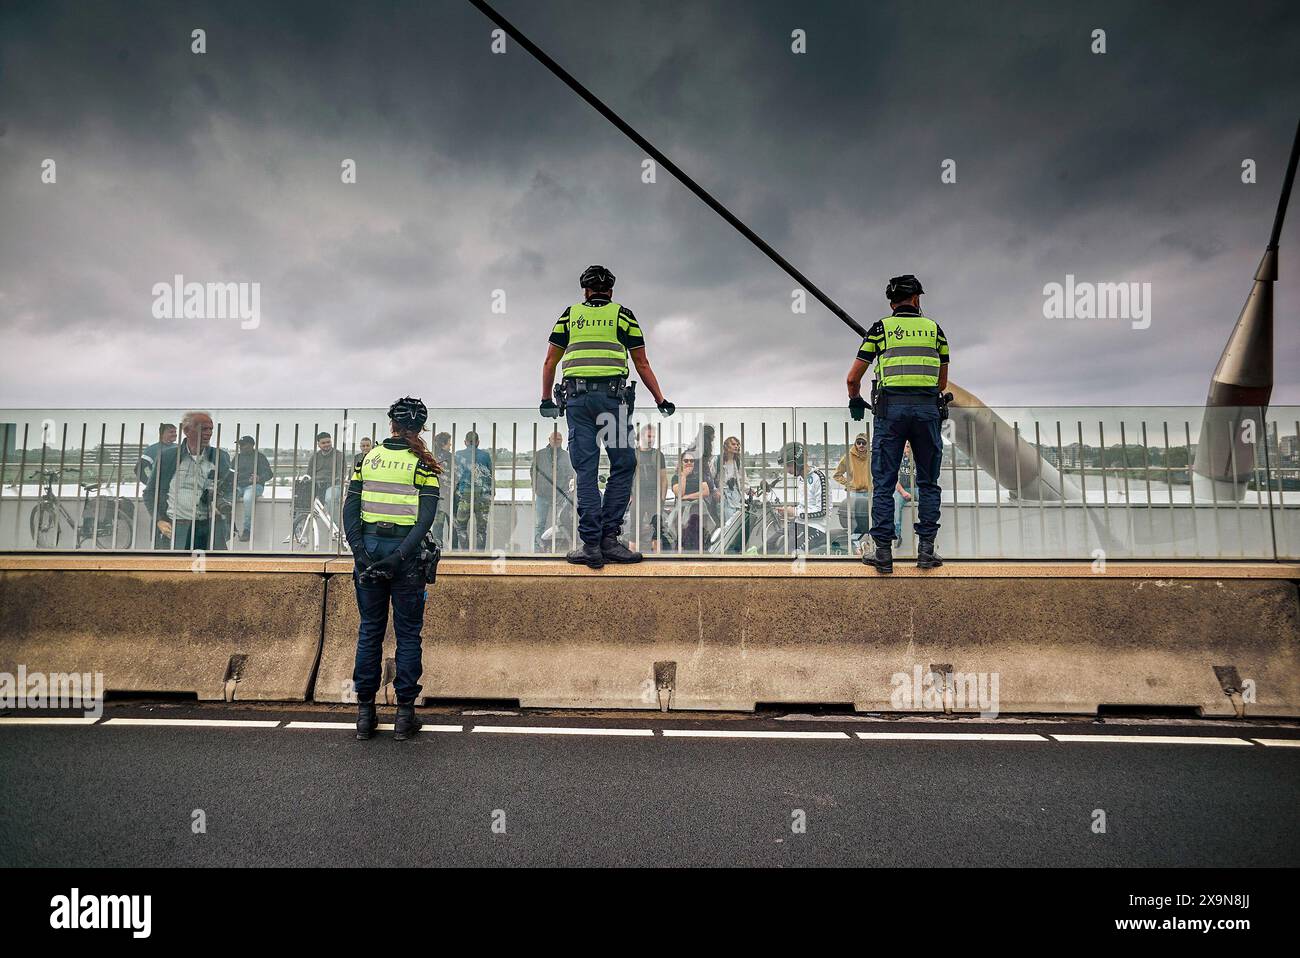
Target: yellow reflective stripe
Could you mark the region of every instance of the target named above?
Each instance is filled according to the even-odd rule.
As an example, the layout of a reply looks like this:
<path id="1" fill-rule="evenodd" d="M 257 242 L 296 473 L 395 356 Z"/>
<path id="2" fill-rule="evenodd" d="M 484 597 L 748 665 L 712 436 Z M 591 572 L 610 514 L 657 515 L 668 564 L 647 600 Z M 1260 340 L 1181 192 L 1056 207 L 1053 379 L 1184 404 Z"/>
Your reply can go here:
<path id="1" fill-rule="evenodd" d="M 877 368 L 882 375 L 937 375 L 940 363 L 936 360 L 932 362 L 898 361 L 882 364 Z"/>
<path id="2" fill-rule="evenodd" d="M 611 366 L 577 366 L 568 368 L 563 371 L 564 378 L 605 378 L 628 375 L 628 366 L 615 367 Z"/>
<path id="3" fill-rule="evenodd" d="M 934 373 L 926 372 L 924 367 L 909 366 L 901 369 L 887 370 L 881 374 L 882 381 L 887 382 L 904 379 L 914 379 L 923 380 L 922 384 L 937 383 L 937 366 Z"/>
<path id="4" fill-rule="evenodd" d="M 377 503 L 411 505 L 418 503 L 418 495 L 413 494 L 405 495 L 388 494 L 371 492 L 363 493 L 362 498 L 363 507 Z"/>

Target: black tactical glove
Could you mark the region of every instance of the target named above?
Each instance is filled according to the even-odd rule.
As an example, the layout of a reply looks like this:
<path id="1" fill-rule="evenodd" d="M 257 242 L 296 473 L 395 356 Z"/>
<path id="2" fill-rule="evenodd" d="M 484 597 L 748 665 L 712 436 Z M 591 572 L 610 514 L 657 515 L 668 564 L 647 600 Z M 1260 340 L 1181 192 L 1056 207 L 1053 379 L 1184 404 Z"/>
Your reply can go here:
<path id="1" fill-rule="evenodd" d="M 547 398 L 540 401 L 539 412 L 543 417 L 552 418 L 559 418 L 560 412 L 558 405 L 551 398 Z"/>
<path id="2" fill-rule="evenodd" d="M 400 573 L 405 562 L 404 558 L 399 551 L 395 551 L 386 557 L 370 565 L 367 571 L 372 577 L 387 578 L 394 578 Z"/>
<path id="3" fill-rule="evenodd" d="M 665 399 L 658 403 L 657 407 L 661 414 L 667 417 L 671 417 L 674 413 L 676 408 L 674 404 Z"/>
<path id="4" fill-rule="evenodd" d="M 366 572 L 368 568 L 374 564 L 375 560 L 364 548 L 353 551 L 354 567 L 358 573 L 362 573 Z"/>
<path id="5" fill-rule="evenodd" d="M 856 421 L 863 421 L 868 406 L 864 398 L 861 395 L 850 398 L 848 405 L 850 412 L 851 418 Z"/>

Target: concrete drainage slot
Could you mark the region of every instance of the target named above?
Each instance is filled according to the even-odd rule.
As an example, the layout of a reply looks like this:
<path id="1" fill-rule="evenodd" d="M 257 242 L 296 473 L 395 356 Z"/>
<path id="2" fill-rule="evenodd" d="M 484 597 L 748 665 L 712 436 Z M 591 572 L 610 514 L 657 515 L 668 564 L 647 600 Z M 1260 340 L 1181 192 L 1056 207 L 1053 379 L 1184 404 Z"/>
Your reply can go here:
<path id="1" fill-rule="evenodd" d="M 106 690 L 104 694 L 105 702 L 117 703 L 132 702 L 148 703 L 197 702 L 198 698 L 197 692 L 173 691 L 155 691 L 141 690 L 119 691 Z"/>
<path id="2" fill-rule="evenodd" d="M 756 717 L 769 717 L 789 713 L 808 714 L 818 716 L 851 715 L 856 714 L 852 703 L 794 703 L 784 702 L 778 703 L 760 702 L 755 704 L 754 713 Z"/>
<path id="3" fill-rule="evenodd" d="M 517 712 L 522 710 L 518 699 L 487 699 L 443 698 L 428 697 L 423 699 L 422 706 L 477 711 L 502 711 Z"/>
<path id="4" fill-rule="evenodd" d="M 1203 717 L 1200 706 L 1112 705 L 1100 704 L 1097 710 L 1098 719 L 1113 718 L 1150 718 L 1195 719 Z"/>

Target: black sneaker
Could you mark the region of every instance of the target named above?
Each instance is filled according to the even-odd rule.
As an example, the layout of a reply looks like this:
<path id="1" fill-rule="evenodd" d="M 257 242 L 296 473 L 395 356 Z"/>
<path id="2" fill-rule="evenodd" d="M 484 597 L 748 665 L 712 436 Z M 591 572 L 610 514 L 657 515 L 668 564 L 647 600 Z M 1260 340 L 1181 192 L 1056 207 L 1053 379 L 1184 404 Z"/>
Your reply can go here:
<path id="1" fill-rule="evenodd" d="M 640 552 L 634 551 L 624 544 L 616 537 L 611 536 L 603 538 L 600 547 L 601 551 L 606 562 L 618 564 L 636 563 L 642 561 L 643 556 Z"/>
<path id="2" fill-rule="evenodd" d="M 918 546 L 917 567 L 925 569 L 941 567 L 943 564 L 943 560 L 934 550 L 934 544 L 933 540 L 921 540 Z"/>
<path id="3" fill-rule="evenodd" d="M 416 713 L 414 705 L 404 705 L 399 703 L 394 728 L 394 741 L 404 741 L 413 735 L 419 732 L 423 724 Z"/>
<path id="4" fill-rule="evenodd" d="M 575 564 L 584 564 L 591 568 L 596 569 L 602 568 L 605 562 L 605 557 L 600 545 L 584 543 L 580 546 L 566 554 L 566 558 L 568 562 Z"/>
<path id="5" fill-rule="evenodd" d="M 864 552 L 862 558 L 864 564 L 874 567 L 879 573 L 893 573 L 893 559 L 890 544 L 877 544 L 874 553 Z"/>
<path id="6" fill-rule="evenodd" d="M 375 703 L 359 703 L 356 727 L 356 739 L 361 740 L 369 740 L 377 728 L 378 720 Z"/>

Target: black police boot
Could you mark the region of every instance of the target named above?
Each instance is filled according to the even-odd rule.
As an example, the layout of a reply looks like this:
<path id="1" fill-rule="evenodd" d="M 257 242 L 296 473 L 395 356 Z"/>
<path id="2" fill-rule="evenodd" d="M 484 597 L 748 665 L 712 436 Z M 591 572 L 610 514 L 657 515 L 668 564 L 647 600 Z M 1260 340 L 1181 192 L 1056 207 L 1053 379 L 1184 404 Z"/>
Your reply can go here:
<path id="1" fill-rule="evenodd" d="M 918 545 L 917 567 L 925 569 L 941 567 L 943 564 L 943 560 L 934 550 L 934 540 L 921 540 Z"/>
<path id="2" fill-rule="evenodd" d="M 605 556 L 599 544 L 590 544 L 584 543 L 570 552 L 566 556 L 567 561 L 574 564 L 584 564 L 591 568 L 596 569 L 602 568 L 605 562 Z"/>
<path id="3" fill-rule="evenodd" d="M 866 565 L 873 566 L 879 573 L 893 573 L 893 559 L 891 545 L 877 543 L 874 553 L 864 552 L 861 561 Z"/>
<path id="4" fill-rule="evenodd" d="M 356 739 L 361 740 L 369 740 L 373 735 L 378 723 L 378 719 L 375 702 L 363 702 L 358 704 L 358 712 L 356 726 Z"/>
<path id="5" fill-rule="evenodd" d="M 609 536 L 602 539 L 600 549 L 606 562 L 620 564 L 634 563 L 642 561 L 643 557 L 642 553 L 633 551 L 616 537 Z"/>
<path id="6" fill-rule="evenodd" d="M 417 715 L 413 704 L 399 704 L 394 727 L 394 740 L 403 741 L 420 731 L 423 724 Z"/>

